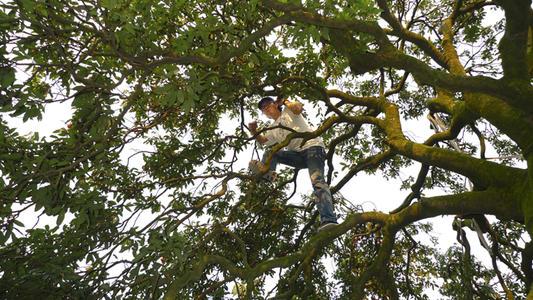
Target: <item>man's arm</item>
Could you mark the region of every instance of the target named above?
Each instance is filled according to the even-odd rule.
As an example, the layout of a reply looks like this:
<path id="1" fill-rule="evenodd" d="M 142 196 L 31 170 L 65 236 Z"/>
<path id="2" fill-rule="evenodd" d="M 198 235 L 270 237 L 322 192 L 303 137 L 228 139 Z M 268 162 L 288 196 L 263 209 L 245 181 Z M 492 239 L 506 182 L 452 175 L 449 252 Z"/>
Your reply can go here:
<path id="1" fill-rule="evenodd" d="M 289 101 L 288 99 L 284 99 L 286 100 L 283 100 L 283 104 L 293 113 L 296 115 L 298 115 L 302 113 L 303 109 L 303 104 L 299 102 L 295 101 Z"/>
<path id="2" fill-rule="evenodd" d="M 266 136 L 259 134 L 258 136 L 257 133 L 257 124 L 256 122 L 252 122 L 248 124 L 248 127 L 251 133 L 251 134 L 256 136 L 255 138 L 259 143 L 264 144 L 269 140 L 265 137 Z"/>

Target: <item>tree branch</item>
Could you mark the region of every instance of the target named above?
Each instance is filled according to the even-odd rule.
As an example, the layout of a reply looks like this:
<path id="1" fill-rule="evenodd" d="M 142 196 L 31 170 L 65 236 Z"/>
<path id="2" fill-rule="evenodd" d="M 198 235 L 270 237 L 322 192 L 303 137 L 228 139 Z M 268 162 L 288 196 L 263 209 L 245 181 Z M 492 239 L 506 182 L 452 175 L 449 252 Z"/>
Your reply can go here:
<path id="1" fill-rule="evenodd" d="M 521 210 L 519 201 L 507 190 L 502 190 L 490 189 L 484 191 L 466 192 L 459 194 L 438 196 L 427 198 L 422 198 L 417 202 L 395 214 L 395 218 L 393 224 L 397 229 L 420 220 L 440 215 L 453 215 L 486 214 L 495 215 L 501 218 L 522 221 L 524 217 Z"/>
<path id="2" fill-rule="evenodd" d="M 384 0 L 377 0 L 377 5 L 382 9 L 381 16 L 392 28 L 392 31 L 386 33 L 390 34 L 395 35 L 416 45 L 421 49 L 437 63 L 437 64 L 446 69 L 450 69 L 445 56 L 429 41 L 421 35 L 412 32 L 404 28 L 398 19 L 392 15 L 386 1 Z"/>
<path id="3" fill-rule="evenodd" d="M 531 16 L 530 12 L 531 8 L 531 0 L 516 0 L 512 1 L 498 0 L 497 3 L 504 9 L 506 21 L 505 32 L 499 44 L 500 56 L 502 60 L 502 65 L 504 72 L 504 79 L 509 80 L 518 80 L 527 83 L 529 80 L 528 69 L 528 65 L 526 57 L 528 32 L 531 22 Z"/>

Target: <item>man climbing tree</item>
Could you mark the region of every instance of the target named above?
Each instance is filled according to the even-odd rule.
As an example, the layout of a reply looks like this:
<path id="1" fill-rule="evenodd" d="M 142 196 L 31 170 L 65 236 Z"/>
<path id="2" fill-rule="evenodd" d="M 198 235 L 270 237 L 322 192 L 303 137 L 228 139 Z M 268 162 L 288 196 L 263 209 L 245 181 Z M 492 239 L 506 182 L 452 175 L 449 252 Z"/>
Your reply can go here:
<path id="1" fill-rule="evenodd" d="M 225 0 L 71 0 L 1 0 L 0 5 L 0 299 L 223 299 L 239 297 L 250 299 L 533 299 L 533 83 L 533 13 L 531 0 Z M 279 171 L 276 185 L 257 183 L 245 167 L 254 143 L 246 128 L 246 116 L 257 112 L 257 95 L 262 95 L 268 87 L 274 87 L 290 99 L 301 98 L 318 111 L 315 130 L 307 131 L 272 125 L 257 132 L 259 138 L 274 144 L 258 169 L 266 174 L 296 149 L 298 166 L 321 170 L 322 162 L 327 165 L 322 176 L 336 200 L 335 211 L 343 213 L 342 222 L 318 234 L 313 230 L 320 221 L 311 200 L 298 193 L 289 172 Z M 266 99 L 265 113 L 300 119 L 301 106 L 291 100 L 281 113 Z M 321 178 L 315 187 L 329 209 L 330 194 Z M 322 139 L 326 148 L 310 146 Z M 313 148 L 320 152 L 320 159 L 313 159 Z"/>
<path id="2" fill-rule="evenodd" d="M 264 177 L 269 180 L 274 180 L 276 176 L 276 166 L 280 163 L 299 169 L 308 169 L 315 196 L 317 208 L 320 214 L 321 225 L 318 230 L 323 230 L 338 223 L 334 213 L 332 197 L 329 187 L 324 178 L 325 153 L 323 140 L 319 137 L 305 139 L 299 138 L 290 139 L 285 150 L 264 151 L 262 161 L 250 161 L 250 167 L 251 173 L 260 175 L 268 169 Z M 275 101 L 270 97 L 266 97 L 259 100 L 258 107 L 264 115 L 273 120 L 272 124 L 265 130 L 264 134 L 257 133 L 257 122 L 252 122 L 248 124 L 250 130 L 258 142 L 268 147 L 282 144 L 291 132 L 314 132 L 302 115 L 303 105 L 299 102 L 293 102 L 280 97 Z"/>

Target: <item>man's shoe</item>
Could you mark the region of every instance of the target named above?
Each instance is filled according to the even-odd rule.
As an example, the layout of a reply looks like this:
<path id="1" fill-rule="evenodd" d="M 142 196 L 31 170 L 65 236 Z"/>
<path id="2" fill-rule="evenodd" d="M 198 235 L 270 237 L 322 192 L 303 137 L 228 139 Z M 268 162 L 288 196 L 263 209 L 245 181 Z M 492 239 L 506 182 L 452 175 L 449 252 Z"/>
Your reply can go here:
<path id="1" fill-rule="evenodd" d="M 270 182 L 271 182 L 275 181 L 277 177 L 277 173 L 274 171 L 268 170 L 270 171 L 266 172 L 261 178 L 261 169 L 265 168 L 264 164 L 260 161 L 255 160 L 251 160 L 249 163 L 249 170 L 252 176 L 259 178 L 257 179 L 262 178 Z"/>
<path id="2" fill-rule="evenodd" d="M 320 226 L 317 231 L 320 232 L 329 228 L 337 227 L 338 223 L 332 222 L 327 222 L 329 223 L 325 223 Z"/>
<path id="3" fill-rule="evenodd" d="M 264 176 L 263 174 L 263 179 L 264 179 L 270 182 L 274 182 L 277 178 L 277 173 L 273 171 L 268 171 Z"/>
<path id="4" fill-rule="evenodd" d="M 263 163 L 257 160 L 251 160 L 249 163 L 249 164 L 248 168 L 252 176 L 258 176 L 261 174 L 261 170 L 264 166 Z"/>

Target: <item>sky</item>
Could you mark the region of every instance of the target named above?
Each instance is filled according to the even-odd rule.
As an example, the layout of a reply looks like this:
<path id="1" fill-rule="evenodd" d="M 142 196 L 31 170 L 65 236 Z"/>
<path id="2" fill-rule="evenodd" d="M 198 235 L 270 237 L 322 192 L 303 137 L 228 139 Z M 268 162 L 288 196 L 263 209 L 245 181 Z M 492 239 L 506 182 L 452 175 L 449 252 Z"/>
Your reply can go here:
<path id="1" fill-rule="evenodd" d="M 353 205 L 361 205 L 366 212 L 374 210 L 388 212 L 399 206 L 408 194 L 408 190 L 399 190 L 401 180 L 411 176 L 416 177 L 419 170 L 420 164 L 416 163 L 401 172 L 398 179 L 386 180 L 378 175 L 368 175 L 362 172 L 352 179 L 341 191 L 342 195 Z M 8 123 L 16 128 L 22 134 L 31 134 L 36 131 L 42 136 L 49 136 L 55 130 L 65 127 L 72 114 L 68 103 L 52 104 L 47 107 L 41 123 L 34 120 L 23 123 L 20 118 L 10 118 Z M 442 251 L 446 251 L 451 245 L 458 245 L 456 238 L 456 233 L 452 228 L 453 216 L 442 216 L 423 221 L 432 223 L 434 228 L 432 235 L 439 238 L 438 248 Z M 429 129 L 429 121 L 406 121 L 402 123 L 407 136 L 416 141 L 422 141 L 433 132 Z M 312 193 L 312 188 L 307 171 L 303 170 L 298 176 L 297 189 L 297 195 L 289 201 L 290 204 L 305 205 L 302 196 Z M 491 266 L 491 259 L 485 250 L 480 247 L 476 234 L 470 230 L 466 230 L 469 240 L 472 245 L 472 253 L 487 266 Z M 134 153 L 140 150 L 149 150 L 150 146 L 139 143 L 134 143 L 125 148 L 121 156 L 124 162 Z M 243 152 L 235 166 L 237 170 L 245 170 L 249 160 L 252 156 L 252 147 Z M 42 211 L 27 210 L 22 219 L 27 228 L 33 225 L 37 216 Z M 153 215 L 144 212 L 137 221 L 137 225 L 142 226 L 152 220 Z M 55 217 L 42 216 L 38 227 L 42 227 L 46 224 L 55 225 Z M 140 167 L 142 163 L 142 155 L 137 155 L 131 159 L 130 165 Z M 332 274 L 334 270 L 334 263 L 329 259 L 324 260 L 327 271 Z M 309 117 L 314 114 L 312 106 L 303 98 L 304 106 Z M 221 124 L 220 128 L 227 128 L 229 135 L 233 132 L 234 123 L 225 121 L 229 124 Z M 439 191 L 424 192 L 426 197 L 445 193 Z M 429 243 L 429 237 L 420 235 L 419 241 L 423 243 Z M 428 295 L 438 296 L 438 292 L 427 290 Z M 339 159 L 335 156 L 336 169 L 340 170 Z M 68 223 L 73 215 L 67 215 L 64 223 Z M 275 282 L 271 280 L 267 286 L 267 292 Z M 251 116 L 247 115 L 247 120 L 251 120 Z M 119 272 L 121 268 L 117 268 L 115 272 Z M 489 152 L 488 156 L 496 155 Z M 263 116 L 261 121 L 267 121 Z M 341 215 L 339 221 L 345 217 Z M 230 291 L 234 285 L 230 285 Z"/>
<path id="2" fill-rule="evenodd" d="M 342 195 L 354 205 L 361 205 L 365 211 L 377 210 L 387 212 L 399 206 L 409 192 L 408 190 L 399 190 L 401 183 L 401 178 L 412 176 L 416 178 L 420 165 L 418 163 L 400 172 L 400 179 L 386 180 L 378 175 L 369 175 L 361 173 L 352 179 L 341 191 Z M 11 127 L 16 128 L 19 133 L 23 135 L 38 132 L 40 136 L 50 136 L 54 131 L 65 127 L 72 116 L 70 101 L 62 103 L 53 103 L 47 105 L 41 121 L 37 120 L 22 121 L 22 117 L 10 117 L 4 113 L 0 113 L 1 117 L 6 120 Z M 439 238 L 438 248 L 443 251 L 454 245 L 458 245 L 456 238 L 456 232 L 452 230 L 453 215 L 428 219 L 423 222 L 431 222 L 434 227 L 433 235 Z M 434 132 L 429 128 L 429 121 L 423 119 L 416 121 L 403 121 L 402 125 L 407 136 L 416 141 L 423 141 Z M 289 203 L 302 204 L 301 196 L 310 194 L 312 189 L 307 172 L 303 170 L 298 177 L 297 194 Z M 473 254 L 487 266 L 491 265 L 490 257 L 486 251 L 480 247 L 476 234 L 470 230 L 466 230 L 472 249 Z M 128 146 L 121 156 L 124 162 L 135 152 L 150 147 L 139 143 L 135 143 Z M 245 170 L 249 160 L 252 156 L 252 147 L 242 154 L 236 165 L 236 169 Z M 22 222 L 27 224 L 27 228 L 32 226 L 39 212 L 29 210 L 24 214 Z M 309 116 L 313 116 L 317 113 L 306 100 L 301 99 Z M 231 120 L 226 123 L 222 123 L 220 128 L 228 128 L 228 134 L 232 134 L 235 124 Z M 55 224 L 55 218 L 43 216 L 40 221 L 40 226 L 47 224 Z M 140 167 L 142 163 L 142 155 L 137 155 L 131 159 L 131 165 Z M 150 214 L 140 217 L 138 224 L 148 223 L 151 219 Z M 425 196 L 432 196 L 444 193 L 441 190 L 425 192 Z M 331 273 L 333 267 L 333 262 L 327 262 L 326 265 Z M 490 148 L 487 157 L 497 156 Z M 502 14 L 494 14 L 492 20 L 498 20 Z M 251 121 L 251 117 L 247 113 L 246 122 Z M 340 169 L 338 159 L 335 159 L 338 171 Z M 261 121 L 268 121 L 263 116 Z M 69 222 L 69 216 L 64 221 Z"/>

